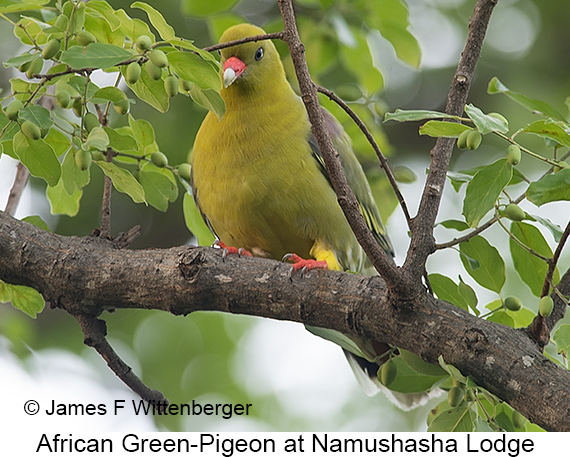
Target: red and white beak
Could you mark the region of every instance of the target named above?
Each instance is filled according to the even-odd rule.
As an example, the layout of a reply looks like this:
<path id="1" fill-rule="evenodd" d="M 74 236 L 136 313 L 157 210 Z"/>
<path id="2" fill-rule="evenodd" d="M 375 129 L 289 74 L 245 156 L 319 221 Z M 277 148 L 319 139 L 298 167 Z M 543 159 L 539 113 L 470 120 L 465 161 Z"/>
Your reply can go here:
<path id="1" fill-rule="evenodd" d="M 232 56 L 225 61 L 223 67 L 223 79 L 224 87 L 226 88 L 232 84 L 237 78 L 239 78 L 244 71 L 248 67 L 238 58 Z"/>

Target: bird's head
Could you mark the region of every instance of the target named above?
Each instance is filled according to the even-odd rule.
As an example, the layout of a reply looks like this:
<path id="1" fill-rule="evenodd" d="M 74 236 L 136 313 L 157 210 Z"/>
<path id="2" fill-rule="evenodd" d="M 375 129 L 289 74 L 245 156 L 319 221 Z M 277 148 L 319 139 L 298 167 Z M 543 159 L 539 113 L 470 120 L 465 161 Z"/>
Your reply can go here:
<path id="1" fill-rule="evenodd" d="M 221 50 L 222 75 L 224 88 L 237 87 L 246 90 L 254 88 L 258 89 L 265 84 L 271 84 L 271 80 L 284 74 L 279 55 L 273 43 L 269 39 L 256 42 L 249 42 L 227 48 Z M 229 28 L 224 32 L 220 40 L 220 44 L 253 36 L 265 34 L 264 30 L 251 24 L 240 24 Z"/>

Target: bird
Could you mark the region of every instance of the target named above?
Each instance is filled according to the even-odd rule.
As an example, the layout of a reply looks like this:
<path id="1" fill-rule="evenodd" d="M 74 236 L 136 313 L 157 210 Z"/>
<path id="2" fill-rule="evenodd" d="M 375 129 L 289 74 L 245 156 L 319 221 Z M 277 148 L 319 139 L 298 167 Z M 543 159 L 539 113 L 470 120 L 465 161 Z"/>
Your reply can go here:
<path id="1" fill-rule="evenodd" d="M 294 268 L 324 268 L 370 275 L 377 274 L 357 240 L 346 219 L 335 194 L 303 103 L 288 82 L 278 51 L 271 40 L 248 42 L 220 49 L 223 87 L 220 93 L 225 103 L 225 111 L 220 121 L 211 111 L 207 114 L 196 135 L 192 153 L 191 188 L 197 206 L 205 222 L 219 241 L 220 246 L 261 257 L 274 259 L 291 258 Z M 339 156 L 346 178 L 356 197 L 361 212 L 376 240 L 392 259 L 394 252 L 364 172 L 352 149 L 351 141 L 341 125 L 327 109 L 321 108 L 326 126 Z M 365 393 L 372 395 L 380 389 L 385 390 L 377 378 L 379 366 L 387 360 L 391 347 L 385 343 L 344 335 L 337 331 L 306 326 L 310 332 L 341 345 L 354 372 Z M 266 33 L 263 29 L 251 24 L 238 24 L 227 29 L 219 40 L 223 43 Z"/>

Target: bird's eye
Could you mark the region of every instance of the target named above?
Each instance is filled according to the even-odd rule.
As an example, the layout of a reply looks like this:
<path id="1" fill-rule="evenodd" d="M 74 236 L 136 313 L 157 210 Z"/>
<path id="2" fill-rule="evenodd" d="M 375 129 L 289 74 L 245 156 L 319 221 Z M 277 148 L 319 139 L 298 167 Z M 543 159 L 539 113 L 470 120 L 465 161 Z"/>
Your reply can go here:
<path id="1" fill-rule="evenodd" d="M 219 49 L 218 48 L 217 52 L 220 57 L 221 57 L 221 50 Z"/>
<path id="2" fill-rule="evenodd" d="M 257 49 L 255 56 L 255 60 L 258 61 L 263 57 L 264 53 L 263 48 L 261 47 Z"/>

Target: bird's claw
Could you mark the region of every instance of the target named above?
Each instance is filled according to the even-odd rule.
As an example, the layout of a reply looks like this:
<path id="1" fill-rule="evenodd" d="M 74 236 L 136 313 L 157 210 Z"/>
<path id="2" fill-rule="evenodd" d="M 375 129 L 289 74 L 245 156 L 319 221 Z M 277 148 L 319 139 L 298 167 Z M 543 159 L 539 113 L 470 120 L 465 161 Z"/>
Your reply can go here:
<path id="1" fill-rule="evenodd" d="M 328 269 L 328 265 L 326 261 L 319 261 L 312 259 L 304 259 L 296 254 L 292 253 L 289 253 L 282 257 L 282 261 L 292 261 L 293 263 L 289 271 L 288 277 L 291 279 L 294 272 L 301 270 L 301 278 L 308 270 L 317 269 Z"/>
<path id="2" fill-rule="evenodd" d="M 220 240 L 214 241 L 214 246 L 216 246 L 222 250 L 222 259 L 224 259 L 230 254 L 237 254 L 239 257 L 244 256 L 248 256 L 252 257 L 253 256 L 250 252 L 243 248 L 237 248 L 232 246 L 228 246 Z"/>

